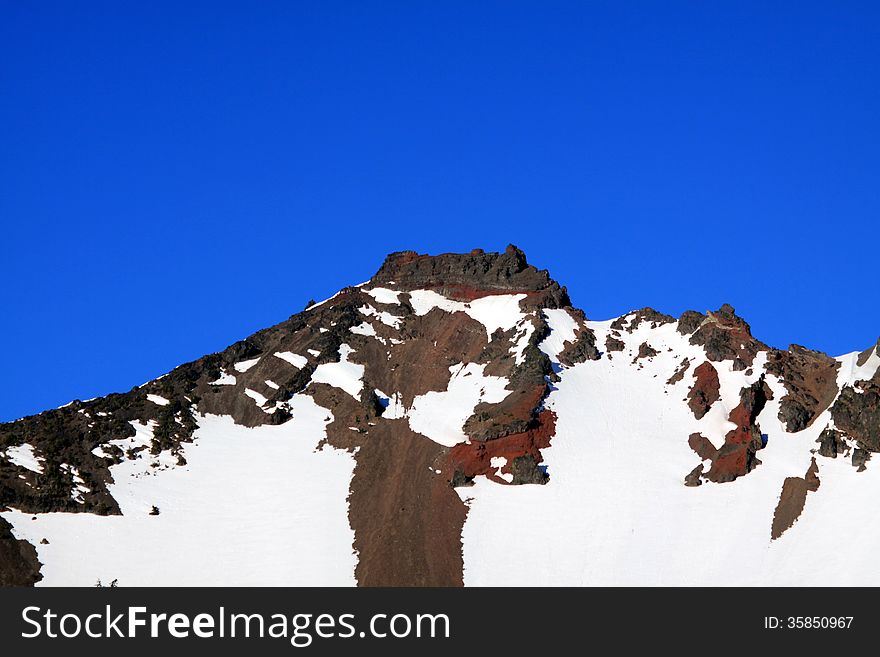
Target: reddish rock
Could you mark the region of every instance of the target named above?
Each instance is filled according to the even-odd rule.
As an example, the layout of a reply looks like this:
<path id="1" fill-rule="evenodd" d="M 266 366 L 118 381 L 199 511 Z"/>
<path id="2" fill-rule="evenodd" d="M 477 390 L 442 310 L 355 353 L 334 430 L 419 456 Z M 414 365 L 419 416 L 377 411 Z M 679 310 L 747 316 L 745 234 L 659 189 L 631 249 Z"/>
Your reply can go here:
<path id="1" fill-rule="evenodd" d="M 507 458 L 507 464 L 502 471 L 514 474 L 513 468 L 516 461 L 524 457 L 530 457 L 536 469 L 543 460 L 540 450 L 549 447 L 551 439 L 554 434 L 556 418 L 552 411 L 545 410 L 538 414 L 536 424 L 524 432 L 511 434 L 488 441 L 474 441 L 458 444 L 451 448 L 446 460 L 446 469 L 453 474 L 453 484 L 468 482 L 478 475 L 485 475 L 496 482 L 504 484 L 509 483 L 494 475 L 494 470 L 491 466 L 491 459 L 497 457 Z M 519 478 L 526 478 L 525 473 L 521 473 Z M 520 483 L 515 479 L 512 483 Z"/>
<path id="2" fill-rule="evenodd" d="M 714 366 L 706 360 L 694 370 L 695 381 L 688 395 L 688 406 L 698 420 L 704 417 L 711 407 L 720 397 L 720 383 L 718 373 Z"/>
<path id="3" fill-rule="evenodd" d="M 741 402 L 729 415 L 729 421 L 738 425 L 726 435 L 724 444 L 718 450 L 712 461 L 712 466 L 706 474 L 706 478 L 717 483 L 729 482 L 747 474 L 761 463 L 756 456 L 756 452 L 764 447 L 760 429 L 755 420 L 766 404 L 767 400 L 772 399 L 772 394 L 762 377 L 758 382 L 741 390 Z"/>
<path id="4" fill-rule="evenodd" d="M 712 460 L 717 456 L 717 451 L 713 444 L 706 437 L 699 433 L 693 433 L 689 436 L 688 443 L 692 450 L 699 456 L 701 460 Z"/>
<path id="5" fill-rule="evenodd" d="M 749 325 L 735 314 L 733 307 L 726 303 L 716 311 L 708 311 L 706 317 L 695 330 L 690 339 L 691 344 L 704 346 L 708 359 L 715 362 L 726 360 L 734 360 L 734 370 L 741 371 L 752 365 L 756 354 L 767 347 L 752 336 Z M 696 318 L 689 317 L 690 323 Z M 679 329 L 683 328 L 680 320 Z"/>

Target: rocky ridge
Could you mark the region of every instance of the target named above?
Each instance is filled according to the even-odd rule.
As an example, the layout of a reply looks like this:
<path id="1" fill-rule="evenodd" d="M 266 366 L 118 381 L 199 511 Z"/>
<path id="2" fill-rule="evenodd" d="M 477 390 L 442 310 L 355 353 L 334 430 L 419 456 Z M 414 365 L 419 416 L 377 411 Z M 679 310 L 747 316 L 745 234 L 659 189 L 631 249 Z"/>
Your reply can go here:
<path id="1" fill-rule="evenodd" d="M 500 486 L 554 485 L 543 463 L 543 451 L 552 445 L 558 419 L 546 401 L 562 370 L 620 356 L 628 368 L 648 372 L 652 363 L 670 351 L 681 355 L 663 377 L 667 394 L 679 395 L 692 413 L 696 431 L 680 436 L 696 455 L 693 470 L 681 472 L 682 486 L 729 485 L 762 465 L 759 455 L 767 440 L 759 418 L 771 400 L 787 433 L 821 429 L 809 472 L 782 481 L 777 510 L 766 531 L 774 541 L 796 522 L 810 494 L 818 490 L 817 459 L 850 455 L 856 471 L 870 467 L 868 459 L 880 446 L 880 344 L 860 354 L 844 373 L 844 362 L 796 345 L 783 352 L 759 342 L 729 304 L 704 313 L 689 310 L 677 319 L 646 307 L 609 322 L 591 322 L 547 272 L 529 265 L 523 252 L 511 245 L 502 253 L 422 255 L 409 251 L 390 254 L 373 278 L 218 352 L 198 359 L 129 392 L 72 404 L 0 426 L 0 511 L 120 514 L 119 505 L 111 493 L 112 467 L 126 460 L 139 460 L 155 472 L 185 467 L 187 448 L 204 415 L 225 415 L 241 426 L 283 425 L 292 419 L 291 399 L 306 394 L 332 413 L 325 444 L 352 453 L 356 463 L 348 501 L 360 585 L 462 585 L 462 532 L 468 511 L 464 491 L 480 476 Z M 37 549 L 18 538 L 0 517 L 0 584 L 33 584 L 39 577 Z M 455 389 L 472 400 L 458 426 L 440 432 L 432 403 Z M 736 376 L 738 390 L 725 389 Z"/>

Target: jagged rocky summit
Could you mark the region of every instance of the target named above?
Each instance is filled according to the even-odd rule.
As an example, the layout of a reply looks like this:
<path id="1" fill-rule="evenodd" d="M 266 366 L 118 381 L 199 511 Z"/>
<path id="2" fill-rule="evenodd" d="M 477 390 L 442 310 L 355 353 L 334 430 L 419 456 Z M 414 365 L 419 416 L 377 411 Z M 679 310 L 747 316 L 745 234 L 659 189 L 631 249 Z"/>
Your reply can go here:
<path id="1" fill-rule="evenodd" d="M 647 308 L 607 321 L 592 321 L 572 305 L 566 290 L 511 245 L 502 253 L 422 255 L 410 251 L 391 254 L 367 284 L 346 288 L 282 322 L 137 388 L 0 425 L 0 585 L 93 585 L 98 579 L 128 585 L 184 585 L 739 584 L 876 583 L 871 566 L 880 526 L 867 511 L 880 489 L 880 476 L 869 457 L 880 449 L 880 345 L 836 358 L 797 345 L 779 351 L 758 341 L 731 306 L 674 317 Z"/>

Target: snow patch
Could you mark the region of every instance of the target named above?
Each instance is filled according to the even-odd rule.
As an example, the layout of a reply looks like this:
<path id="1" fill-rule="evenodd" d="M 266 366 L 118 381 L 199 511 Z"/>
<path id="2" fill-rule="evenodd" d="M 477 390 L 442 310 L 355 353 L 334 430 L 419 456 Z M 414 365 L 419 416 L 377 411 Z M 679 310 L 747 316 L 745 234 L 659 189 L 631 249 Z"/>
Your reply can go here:
<path id="1" fill-rule="evenodd" d="M 384 311 L 378 311 L 370 305 L 365 305 L 359 308 L 359 312 L 367 316 L 373 316 L 386 325 L 399 330 L 402 318 Z"/>
<path id="2" fill-rule="evenodd" d="M 13 525 L 15 535 L 36 545 L 44 579 L 37 586 L 93 586 L 97 579 L 107 582 L 118 579 L 121 586 L 235 586 L 354 586 L 355 553 L 346 500 L 355 463 L 352 454 L 325 446 L 316 450 L 333 415 L 307 395 L 293 395 L 293 419 L 283 425 L 246 428 L 223 416 L 199 416 L 193 443 L 187 445 L 187 465 L 159 471 L 153 476 L 141 476 L 147 458 L 111 466 L 114 483 L 108 485 L 123 514 L 112 516 L 78 513 L 36 514 L 9 511 L 0 514 Z M 161 509 L 158 516 L 148 515 L 153 505 Z M 234 499 L 230 497 L 230 483 L 236 483 Z M 308 475 L 291 477 L 292 470 Z"/>
<path id="3" fill-rule="evenodd" d="M 302 369 L 308 362 L 305 357 L 288 351 L 283 352 L 277 352 L 273 355 L 289 363 L 298 369 Z"/>
<path id="4" fill-rule="evenodd" d="M 492 457 L 490 460 L 490 467 L 495 469 L 494 475 L 511 484 L 514 478 L 512 473 L 503 473 L 502 470 L 507 464 L 509 460 L 505 457 Z"/>
<path id="5" fill-rule="evenodd" d="M 518 303 L 528 295 L 523 294 L 507 295 L 491 295 L 479 298 L 469 302 L 461 302 L 449 299 L 431 290 L 415 290 L 410 293 L 410 303 L 416 315 L 425 315 L 435 307 L 450 313 L 464 312 L 477 321 L 483 324 L 487 332 L 487 336 L 490 340 L 492 333 L 499 328 L 505 331 L 516 326 L 525 317 Z"/>
<path id="6" fill-rule="evenodd" d="M 217 380 L 210 382 L 209 385 L 236 385 L 236 377 L 222 370 Z"/>
<path id="7" fill-rule="evenodd" d="M 263 408 L 268 402 L 267 398 L 258 392 L 249 388 L 245 389 L 245 395 L 249 397 L 255 401 L 258 407 L 259 407 L 266 412 L 270 412 Z"/>
<path id="8" fill-rule="evenodd" d="M 39 474 L 43 472 L 43 465 L 45 461 L 43 457 L 37 455 L 33 446 L 27 443 L 21 445 L 8 447 L 4 450 L 0 451 L 0 455 L 5 456 L 8 461 L 13 464 Z"/>
<path id="9" fill-rule="evenodd" d="M 360 324 L 351 328 L 350 333 L 362 335 L 370 337 L 376 337 L 377 334 L 373 325 L 367 322 L 364 322 Z"/>
<path id="10" fill-rule="evenodd" d="M 555 361 L 563 350 L 566 342 L 574 342 L 576 335 L 577 321 L 564 309 L 543 309 L 542 312 L 550 329 L 549 335 L 538 345 L 539 349 Z"/>
<path id="11" fill-rule="evenodd" d="M 170 402 L 165 398 L 158 395 L 152 394 L 147 394 L 146 399 L 160 406 L 167 406 Z"/>
<path id="12" fill-rule="evenodd" d="M 253 359 L 239 362 L 234 364 L 234 369 L 241 373 L 245 373 L 254 366 L 260 361 L 260 357 L 258 357 Z"/>
<path id="13" fill-rule="evenodd" d="M 382 417 L 386 419 L 398 419 L 406 416 L 406 410 L 403 404 L 402 395 L 397 391 L 390 397 L 379 389 L 375 389 L 375 393 L 379 399 L 384 409 Z"/>
<path id="14" fill-rule="evenodd" d="M 377 303 L 389 305 L 394 304 L 400 304 L 399 295 L 400 293 L 387 288 L 379 287 L 368 290 L 364 290 L 365 293 L 373 297 Z"/>
<path id="15" fill-rule="evenodd" d="M 316 369 L 311 380 L 316 383 L 324 383 L 342 389 L 356 399 L 360 400 L 360 394 L 363 387 L 363 377 L 366 366 L 348 361 L 349 355 L 355 351 L 347 344 L 342 344 L 339 348 L 340 362 L 320 364 Z"/>
<path id="16" fill-rule="evenodd" d="M 503 377 L 483 375 L 486 364 L 469 363 L 450 366 L 451 376 L 446 392 L 431 391 L 423 395 L 417 396 L 408 412 L 409 424 L 411 429 L 442 445 L 449 447 L 468 440 L 463 430 L 464 422 L 472 415 L 476 405 L 482 402 L 493 403 L 500 402 L 511 393 L 505 388 L 509 381 Z"/>

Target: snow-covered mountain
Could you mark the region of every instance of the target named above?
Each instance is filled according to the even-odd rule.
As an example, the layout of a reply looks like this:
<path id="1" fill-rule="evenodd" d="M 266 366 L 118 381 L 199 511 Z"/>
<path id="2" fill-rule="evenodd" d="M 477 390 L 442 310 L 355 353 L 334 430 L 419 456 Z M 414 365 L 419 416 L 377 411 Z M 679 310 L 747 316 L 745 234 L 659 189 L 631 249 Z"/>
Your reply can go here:
<path id="1" fill-rule="evenodd" d="M 81 402 L 0 426 L 0 584 L 93 585 L 98 581 L 126 585 L 721 585 L 880 584 L 874 561 L 880 542 L 880 522 L 871 511 L 880 494 L 880 465 L 869 460 L 880 448 L 880 346 L 834 358 L 796 345 L 783 352 L 760 343 L 730 306 L 674 318 L 646 308 L 609 321 L 592 321 L 572 305 L 565 290 L 512 246 L 503 253 L 425 255 L 392 253 L 373 278 L 231 346 L 123 394 Z"/>

